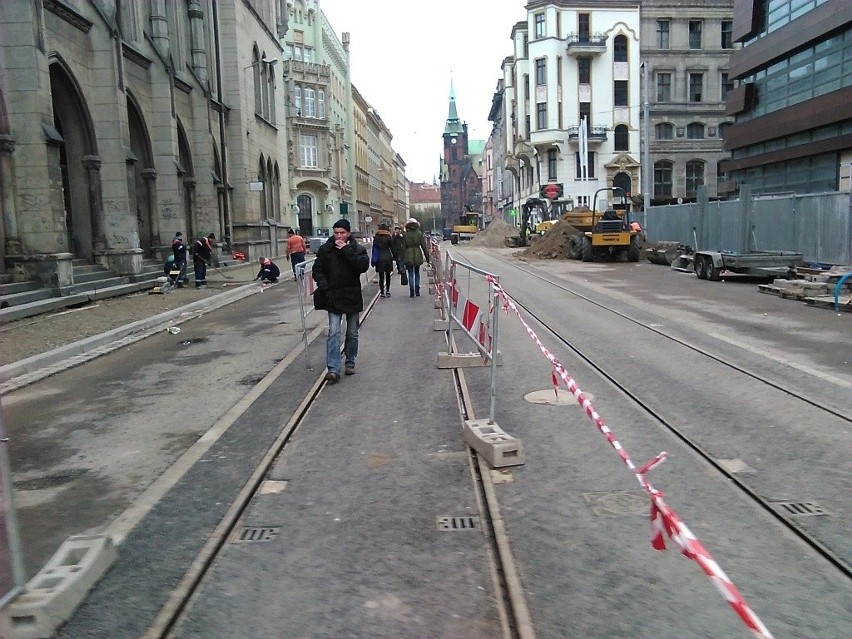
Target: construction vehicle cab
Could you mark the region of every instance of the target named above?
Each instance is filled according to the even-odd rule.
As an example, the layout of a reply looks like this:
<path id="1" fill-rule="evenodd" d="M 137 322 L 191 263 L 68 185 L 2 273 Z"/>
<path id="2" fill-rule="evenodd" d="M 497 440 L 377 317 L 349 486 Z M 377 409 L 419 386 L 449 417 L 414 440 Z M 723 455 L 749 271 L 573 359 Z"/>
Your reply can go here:
<path id="1" fill-rule="evenodd" d="M 611 259 L 635 262 L 639 260 L 640 254 L 638 232 L 631 228 L 629 217 L 629 205 L 625 191 L 620 187 L 607 187 L 596 190 L 593 199 L 591 230 L 585 231 L 580 242 L 581 260 L 588 262 L 596 260 Z M 613 192 L 613 203 L 602 214 L 598 209 L 598 195 L 604 192 Z"/>
<path id="2" fill-rule="evenodd" d="M 469 204 L 460 216 L 460 223 L 453 226 L 450 236 L 451 244 L 456 245 L 461 241 L 473 239 L 480 228 L 481 214 L 474 211 Z"/>
<path id="3" fill-rule="evenodd" d="M 521 222 L 519 235 L 506 237 L 504 241 L 506 245 L 513 248 L 520 247 L 525 247 L 529 245 L 529 237 L 531 232 L 540 233 L 539 227 L 544 223 L 542 221 L 548 207 L 547 203 L 542 199 L 533 197 L 528 199 L 521 208 Z"/>

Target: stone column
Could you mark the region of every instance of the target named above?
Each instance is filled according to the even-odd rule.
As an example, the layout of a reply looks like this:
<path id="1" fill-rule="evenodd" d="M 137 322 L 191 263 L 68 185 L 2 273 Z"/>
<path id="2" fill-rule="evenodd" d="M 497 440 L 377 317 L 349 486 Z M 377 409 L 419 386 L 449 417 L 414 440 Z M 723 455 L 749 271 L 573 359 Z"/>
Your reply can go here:
<path id="1" fill-rule="evenodd" d="M 0 274 L 6 274 L 5 258 L 9 255 L 21 254 L 21 245 L 18 236 L 17 217 L 14 194 L 14 179 L 13 162 L 14 140 L 9 136 L 4 134 L 0 136 Z"/>
<path id="2" fill-rule="evenodd" d="M 82 158 L 82 162 L 87 171 L 90 211 L 92 226 L 93 249 L 94 253 L 101 253 L 106 250 L 105 231 L 105 224 L 102 197 L 102 188 L 100 170 L 102 162 L 100 156 L 89 155 Z"/>
<path id="3" fill-rule="evenodd" d="M 192 63 L 193 69 L 201 81 L 206 85 L 208 81 L 207 51 L 205 42 L 204 21 L 204 14 L 198 0 L 190 0 L 188 3 L 188 13 L 190 21 Z"/>
<path id="4" fill-rule="evenodd" d="M 145 183 L 150 218 L 152 242 L 159 246 L 163 244 L 163 238 L 160 237 L 160 220 L 158 212 L 156 183 L 157 173 L 155 169 L 151 168 L 146 168 L 141 171 L 141 175 Z"/>

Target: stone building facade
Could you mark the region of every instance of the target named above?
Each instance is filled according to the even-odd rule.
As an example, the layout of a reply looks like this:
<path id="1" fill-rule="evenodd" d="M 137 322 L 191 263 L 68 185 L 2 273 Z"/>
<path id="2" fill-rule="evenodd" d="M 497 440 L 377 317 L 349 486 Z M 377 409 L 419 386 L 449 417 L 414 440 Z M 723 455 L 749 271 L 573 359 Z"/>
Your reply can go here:
<path id="1" fill-rule="evenodd" d="M 561 187 L 561 194 L 553 199 L 551 215 L 556 218 L 562 209 L 579 205 L 592 206 L 597 190 L 620 186 L 628 196 L 641 191 L 640 136 L 640 18 L 638 1 L 612 0 L 532 0 L 526 4 L 527 20 L 518 23 L 512 28 L 513 55 L 503 61 L 503 120 L 506 126 L 504 167 L 513 179 L 512 199 L 504 203 L 517 211 L 528 198 L 540 196 L 542 188 L 550 184 Z M 604 192 L 598 199 L 599 204 L 611 198 L 611 192 Z"/>
<path id="2" fill-rule="evenodd" d="M 732 38 L 733 0 L 643 0 L 641 16 L 641 53 L 643 64 L 643 104 L 648 101 L 649 123 L 643 126 L 649 137 L 649 157 L 653 172 L 648 174 L 651 190 L 651 204 L 662 204 L 678 201 L 694 201 L 698 186 L 705 186 L 709 197 L 716 197 L 720 162 L 728 155 L 723 148 L 723 130 L 733 122 L 725 113 L 726 94 L 733 86 L 729 68 L 731 55 L 737 47 Z"/>
<path id="3" fill-rule="evenodd" d="M 99 264 L 125 276 L 140 273 L 144 257 L 161 259 L 176 230 L 190 236 L 211 232 L 235 248 L 260 240 L 252 228 L 260 223 L 257 209 L 248 205 L 248 184 L 242 176 L 254 175 L 263 156 L 264 174 L 274 176 L 283 141 L 272 126 L 260 127 L 243 113 L 244 72 L 254 48 L 280 57 L 279 36 L 286 32 L 286 13 L 282 2 L 221 3 L 211 0 L 164 2 L 45 0 L 41 2 L 3 2 L 1 22 L 4 64 L 0 80 L 8 117 L 8 180 L 4 174 L 4 262 L 17 279 L 37 279 L 61 291 L 73 286 L 72 259 Z M 271 125 L 277 118 L 273 75 L 265 68 L 258 114 Z M 239 143 L 248 137 L 250 149 Z M 287 169 L 278 162 L 278 175 Z"/>
<path id="4" fill-rule="evenodd" d="M 249 258 L 283 253 L 287 227 L 294 226 L 310 235 L 356 210 L 355 123 L 348 55 L 348 34 L 339 40 L 316 0 L 17 0 L 0 4 L 0 276 L 3 280 L 36 280 L 62 294 L 74 291 L 74 264 L 98 264 L 132 279 L 162 261 L 177 230 L 189 238 L 213 232 L 217 237 L 217 251 L 241 251 Z M 394 178 L 399 163 L 392 149 L 370 151 L 390 161 L 388 211 L 395 213 Z M 389 132 L 369 143 L 391 145 Z"/>

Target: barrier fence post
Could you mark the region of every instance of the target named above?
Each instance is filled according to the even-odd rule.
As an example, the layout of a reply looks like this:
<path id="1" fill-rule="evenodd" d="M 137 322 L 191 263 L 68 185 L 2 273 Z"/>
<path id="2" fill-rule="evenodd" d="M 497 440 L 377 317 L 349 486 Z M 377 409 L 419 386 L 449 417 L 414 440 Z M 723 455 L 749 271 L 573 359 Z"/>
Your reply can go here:
<path id="1" fill-rule="evenodd" d="M 317 258 L 312 258 L 301 263 L 296 266 L 296 284 L 298 295 L 303 338 L 303 345 L 305 354 L 306 370 L 312 370 L 309 353 L 308 334 L 306 319 L 307 315 L 313 310 L 313 300 L 312 296 L 315 289 L 315 284 L 312 274 L 312 266 Z M 306 276 L 307 267 L 311 265 L 311 270 Z M 305 303 L 310 298 L 310 304 Z"/>

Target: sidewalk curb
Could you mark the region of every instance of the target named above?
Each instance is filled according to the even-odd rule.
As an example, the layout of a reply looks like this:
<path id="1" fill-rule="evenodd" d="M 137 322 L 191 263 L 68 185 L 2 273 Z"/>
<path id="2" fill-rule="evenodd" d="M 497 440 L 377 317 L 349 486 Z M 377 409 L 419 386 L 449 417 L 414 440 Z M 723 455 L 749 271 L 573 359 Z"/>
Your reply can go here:
<path id="1" fill-rule="evenodd" d="M 260 291 L 257 284 L 251 283 L 236 288 L 161 314 L 131 323 L 115 329 L 62 346 L 42 354 L 37 355 L 0 367 L 0 392 L 7 393 L 15 390 L 83 362 L 113 351 L 125 344 L 124 338 L 135 336 L 140 339 L 153 328 L 160 328 L 163 324 L 172 323 L 183 315 L 189 313 L 198 313 L 190 317 L 181 319 L 179 323 L 225 306 Z"/>

